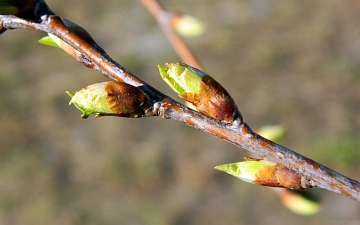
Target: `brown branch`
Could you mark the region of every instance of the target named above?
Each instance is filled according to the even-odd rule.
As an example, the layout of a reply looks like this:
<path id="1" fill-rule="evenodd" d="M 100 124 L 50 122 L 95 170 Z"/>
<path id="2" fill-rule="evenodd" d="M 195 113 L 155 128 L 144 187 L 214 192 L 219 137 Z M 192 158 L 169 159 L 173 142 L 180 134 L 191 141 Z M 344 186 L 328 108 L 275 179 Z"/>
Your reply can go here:
<path id="1" fill-rule="evenodd" d="M 307 174 L 300 172 L 304 170 L 300 165 L 303 160 L 308 162 L 307 166 L 313 166 L 312 171 L 317 170 L 331 170 L 327 168 L 318 167 L 317 163 L 309 159 L 302 156 L 300 157 L 294 152 L 290 150 L 269 141 L 259 135 L 255 134 L 244 122 L 243 127 L 247 129 L 243 132 L 238 134 L 243 134 L 248 133 L 248 137 L 254 138 L 257 147 L 254 148 L 254 144 L 246 146 L 246 143 L 252 140 L 245 141 L 242 136 L 243 141 L 239 142 L 237 141 L 242 138 L 234 139 L 236 141 L 226 140 L 262 156 L 267 155 L 272 155 L 272 157 L 277 159 L 277 162 L 282 164 L 292 169 L 296 167 L 295 171 L 297 171 L 301 174 L 306 174 L 307 177 L 312 177 L 309 180 L 310 185 L 320 187 L 326 189 L 330 189 L 328 183 L 332 181 L 323 180 L 326 176 L 321 175 L 319 178 L 316 173 Z M 200 64 L 190 50 L 183 40 L 172 27 L 172 21 L 174 18 L 174 13 L 166 10 L 155 0 L 142 0 L 143 4 L 155 18 L 172 45 L 183 61 L 200 67 Z M 269 147 L 275 144 L 276 148 L 262 148 L 265 146 Z M 331 187 L 338 184 L 330 183 Z M 222 134 L 226 133 L 225 129 L 224 131 L 220 132 Z M 341 182 L 347 182 L 345 179 Z M 204 130 L 202 127 L 198 129 Z M 253 147 L 253 151 L 249 149 Z M 338 173 L 330 175 L 334 176 Z M 210 127 L 205 130 L 211 129 Z M 193 124 L 191 123 L 187 125 Z"/>
<path id="2" fill-rule="evenodd" d="M 124 82 L 140 88 L 148 95 L 153 104 L 152 111 L 148 111 L 148 116 L 160 116 L 164 118 L 176 120 L 225 140 L 270 160 L 281 164 L 297 172 L 312 186 L 326 189 L 333 192 L 338 193 L 356 200 L 360 202 L 360 183 L 336 172 L 316 162 L 258 135 L 251 130 L 249 126 L 239 119 L 230 124 L 215 120 L 192 110 L 173 100 L 149 85 L 139 79 L 113 60 L 103 52 L 98 50 L 79 37 L 71 31 L 63 24 L 58 16 L 49 14 L 41 17 L 42 21 L 38 23 L 29 21 L 12 16 L 8 16 L 0 15 L 0 28 L 9 29 L 24 28 L 38 30 L 53 34 L 66 42 L 81 53 L 95 65 L 94 68 L 100 71 L 106 76 L 112 79 Z"/>
<path id="3" fill-rule="evenodd" d="M 150 12 L 156 19 L 162 30 L 169 40 L 177 53 L 180 57 L 185 63 L 197 68 L 203 71 L 203 69 L 198 61 L 189 49 L 186 44 L 183 40 L 173 29 L 171 25 L 173 19 L 175 19 L 175 15 L 173 12 L 167 11 L 156 1 L 152 0 L 141 0 L 145 7 L 147 7 Z"/>

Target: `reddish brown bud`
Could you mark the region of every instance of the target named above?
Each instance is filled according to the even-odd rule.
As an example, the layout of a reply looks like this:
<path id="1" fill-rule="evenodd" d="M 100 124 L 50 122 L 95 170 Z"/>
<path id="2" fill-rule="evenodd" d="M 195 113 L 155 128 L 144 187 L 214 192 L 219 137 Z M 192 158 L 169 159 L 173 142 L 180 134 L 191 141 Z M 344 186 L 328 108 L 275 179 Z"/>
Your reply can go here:
<path id="1" fill-rule="evenodd" d="M 258 170 L 258 171 L 255 175 L 254 183 L 260 185 L 264 186 L 279 187 L 283 187 L 291 189 L 301 189 L 301 176 L 297 173 L 280 164 L 276 164 L 272 166 L 265 166 Z"/>
<path id="2" fill-rule="evenodd" d="M 218 120 L 224 121 L 228 123 L 231 123 L 238 118 L 242 119 L 241 115 L 234 101 L 227 91 L 215 80 L 207 74 L 195 68 L 183 63 L 168 63 L 163 67 L 159 66 L 160 75 L 163 79 L 173 90 L 179 94 L 179 96 L 188 102 L 192 103 L 198 110 L 206 115 Z"/>
<path id="3" fill-rule="evenodd" d="M 145 115 L 145 111 L 151 106 L 151 104 L 146 94 L 136 87 L 121 82 L 111 81 L 110 82 L 106 82 L 90 85 L 83 89 L 75 93 L 67 92 L 72 98 L 69 104 L 73 103 L 79 110 L 83 112 L 82 117 L 87 118 L 90 114 L 94 114 L 97 116 L 102 116 L 109 115 L 127 117 L 135 118 Z"/>
<path id="4" fill-rule="evenodd" d="M 187 101 L 191 103 L 201 112 L 215 119 L 224 121 L 230 123 L 234 120 L 234 113 L 238 114 L 238 110 L 234 101 L 227 91 L 215 80 L 209 75 L 204 75 L 199 83 L 200 87 L 199 92 L 195 94 L 193 93 L 189 93 L 179 94 L 180 97 Z"/>

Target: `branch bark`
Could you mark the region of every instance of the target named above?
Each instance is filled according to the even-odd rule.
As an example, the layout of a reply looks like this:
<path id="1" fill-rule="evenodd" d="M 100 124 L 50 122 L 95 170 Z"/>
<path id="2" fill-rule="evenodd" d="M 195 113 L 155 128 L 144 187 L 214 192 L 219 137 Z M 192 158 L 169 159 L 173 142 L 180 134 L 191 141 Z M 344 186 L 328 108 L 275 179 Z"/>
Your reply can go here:
<path id="1" fill-rule="evenodd" d="M 360 183 L 330 169 L 289 149 L 268 140 L 253 132 L 247 124 L 238 119 L 231 124 L 226 123 L 216 120 L 194 111 L 172 99 L 138 78 L 109 57 L 106 53 L 95 48 L 67 28 L 62 22 L 61 18 L 49 12 L 48 14 L 41 15 L 41 22 L 35 22 L 8 15 L 0 15 L 0 29 L 11 29 L 22 28 L 42 31 L 53 34 L 63 40 L 81 53 L 94 64 L 93 68 L 99 71 L 109 78 L 119 81 L 124 82 L 137 87 L 147 94 L 152 103 L 152 110 L 148 111 L 146 116 L 159 116 L 163 118 L 176 120 L 207 133 L 211 134 L 261 156 L 267 159 L 281 164 L 299 173 L 306 182 L 312 186 L 325 189 L 351 198 L 360 201 Z"/>

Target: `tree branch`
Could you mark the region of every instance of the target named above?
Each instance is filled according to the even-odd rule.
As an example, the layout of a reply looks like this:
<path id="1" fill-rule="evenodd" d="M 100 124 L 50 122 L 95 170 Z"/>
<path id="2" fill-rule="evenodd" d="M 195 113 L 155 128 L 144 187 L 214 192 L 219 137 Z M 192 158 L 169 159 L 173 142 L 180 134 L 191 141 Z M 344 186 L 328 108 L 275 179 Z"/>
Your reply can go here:
<path id="1" fill-rule="evenodd" d="M 197 68 L 203 70 L 199 62 L 198 61 L 189 49 L 184 41 L 174 32 L 170 23 L 175 17 L 174 13 L 164 10 L 158 2 L 153 0 L 141 0 L 144 6 L 147 7 L 150 12 L 155 18 L 160 26 L 162 30 L 169 40 L 177 53 L 180 57 L 185 63 Z"/>
<path id="2" fill-rule="evenodd" d="M 113 60 L 104 52 L 89 44 L 66 27 L 58 16 L 49 13 L 41 16 L 41 22 L 33 22 L 13 16 L 4 15 L 0 15 L 0 29 L 12 29 L 21 28 L 39 30 L 52 34 L 63 40 L 81 53 L 94 64 L 93 68 L 102 72 L 105 76 L 118 81 L 124 82 L 137 87 L 147 94 L 153 105 L 152 110 L 147 111 L 147 116 L 159 116 L 163 118 L 176 120 L 205 132 L 211 134 L 261 156 L 267 159 L 281 164 L 295 171 L 302 176 L 303 180 L 311 186 L 326 189 L 333 192 L 338 193 L 356 200 L 360 202 L 360 183 L 336 172 L 316 162 L 286 148 L 280 145 L 270 141 L 253 132 L 248 125 L 239 119 L 230 124 L 215 120 L 201 113 L 194 111 L 170 98 L 138 78 Z"/>

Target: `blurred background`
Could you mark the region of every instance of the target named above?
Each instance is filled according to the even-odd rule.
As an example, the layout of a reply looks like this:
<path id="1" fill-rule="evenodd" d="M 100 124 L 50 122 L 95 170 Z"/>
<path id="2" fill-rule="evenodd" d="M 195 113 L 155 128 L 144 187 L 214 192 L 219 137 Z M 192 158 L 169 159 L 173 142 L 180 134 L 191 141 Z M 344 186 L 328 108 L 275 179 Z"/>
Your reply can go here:
<path id="1" fill-rule="evenodd" d="M 131 119 L 116 117 L 80 119 L 81 112 L 68 104 L 70 99 L 64 91 L 76 91 L 90 84 L 108 80 L 99 73 L 86 68 L 60 50 L 38 44 L 37 40 L 46 35 L 41 32 L 26 30 L 6 31 L 0 38 L 0 224 L 148 224 L 152 225 L 213 224 L 319 224 L 360 224 L 360 203 L 324 190 L 314 190 L 322 199 L 322 209 L 318 214 L 306 217 L 297 215 L 288 210 L 271 189 L 245 183 L 212 168 L 220 164 L 242 161 L 244 156 L 250 156 L 249 152 L 175 121 L 153 118 Z M 286 136 L 281 144 L 354 179 L 360 180 L 360 30 L 360 2 L 355 0 L 190 0 L 161 0 L 162 4 L 169 9 L 194 15 L 205 23 L 206 31 L 201 37 L 186 39 L 207 72 L 227 88 L 237 103 L 246 122 L 254 129 L 267 125 L 282 125 L 286 130 Z M 129 0 L 108 1 L 98 0 L 81 1 L 61 0 L 47 0 L 49 7 L 62 17 L 73 21 L 87 29 L 112 58 L 153 86 L 177 99 L 176 94 L 161 80 L 157 70 L 157 64 L 180 61 L 154 20 L 139 1 Z"/>

